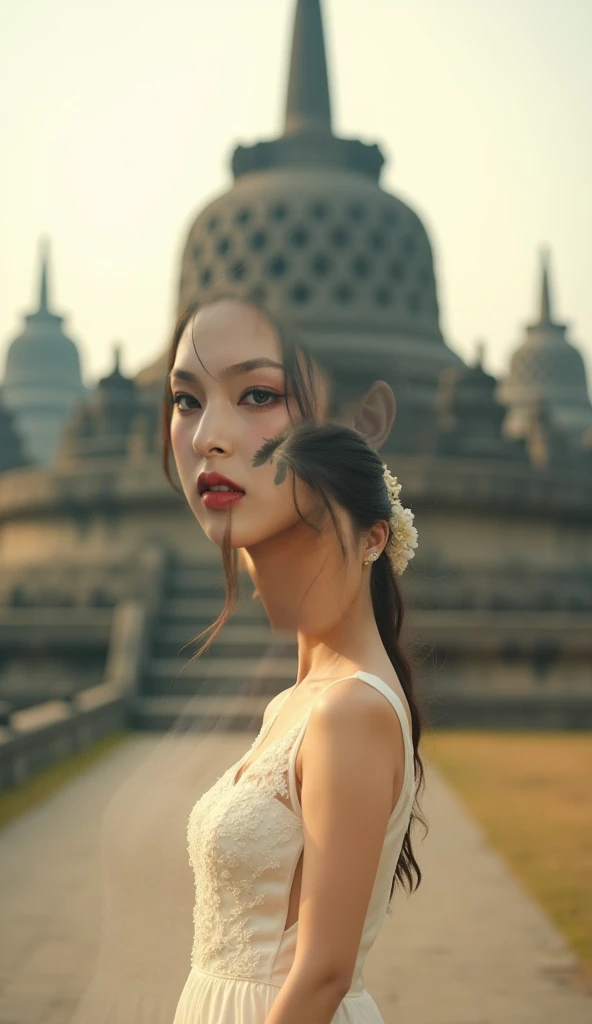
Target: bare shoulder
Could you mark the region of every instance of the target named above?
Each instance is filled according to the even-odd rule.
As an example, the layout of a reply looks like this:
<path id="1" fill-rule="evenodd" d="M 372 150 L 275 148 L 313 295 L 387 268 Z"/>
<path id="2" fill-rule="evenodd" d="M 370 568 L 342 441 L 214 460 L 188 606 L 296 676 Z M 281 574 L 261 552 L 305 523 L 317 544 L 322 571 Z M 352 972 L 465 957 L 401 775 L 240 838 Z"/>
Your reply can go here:
<path id="1" fill-rule="evenodd" d="M 310 750 L 318 744 L 333 743 L 350 753 L 355 749 L 361 753 L 370 746 L 377 745 L 392 754 L 403 748 L 402 728 L 398 716 L 387 698 L 374 687 L 355 677 L 351 677 L 330 687 L 314 704 L 302 745 L 303 751 Z"/>
<path id="2" fill-rule="evenodd" d="M 391 702 L 375 687 L 355 676 L 332 686 L 314 702 L 296 761 L 296 775 L 302 789 L 301 804 L 305 821 L 310 819 L 311 809 L 320 806 L 331 807 L 338 815 L 340 807 L 346 815 L 354 809 L 359 816 L 367 805 L 370 793 L 377 806 L 377 817 L 389 814 L 396 804 L 405 771 L 405 740 L 401 721 Z"/>

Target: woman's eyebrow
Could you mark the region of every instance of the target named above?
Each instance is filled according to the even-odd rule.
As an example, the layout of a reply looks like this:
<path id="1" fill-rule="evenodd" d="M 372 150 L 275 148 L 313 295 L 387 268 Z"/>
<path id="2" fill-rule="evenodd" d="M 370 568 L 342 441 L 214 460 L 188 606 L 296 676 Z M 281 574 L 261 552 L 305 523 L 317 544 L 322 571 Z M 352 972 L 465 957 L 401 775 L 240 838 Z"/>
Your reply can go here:
<path id="1" fill-rule="evenodd" d="M 283 364 L 265 357 L 260 357 L 244 361 L 225 368 L 217 379 L 223 381 L 245 374 L 257 369 L 264 368 L 276 368 L 282 370 L 284 369 Z M 179 368 L 173 368 L 170 373 L 171 378 L 177 378 L 189 381 L 194 383 L 198 383 L 198 378 L 192 372 Z"/>
<path id="2" fill-rule="evenodd" d="M 169 378 L 176 378 L 189 381 L 190 382 L 197 383 L 197 377 L 192 373 L 188 371 L 184 370 L 180 368 L 175 368 L 170 371 Z"/>
<path id="3" fill-rule="evenodd" d="M 262 368 L 276 368 L 282 370 L 284 369 L 283 364 L 265 357 L 258 357 L 235 364 L 224 369 L 221 374 L 220 379 L 225 380 L 238 376 L 243 375 L 254 370 Z"/>

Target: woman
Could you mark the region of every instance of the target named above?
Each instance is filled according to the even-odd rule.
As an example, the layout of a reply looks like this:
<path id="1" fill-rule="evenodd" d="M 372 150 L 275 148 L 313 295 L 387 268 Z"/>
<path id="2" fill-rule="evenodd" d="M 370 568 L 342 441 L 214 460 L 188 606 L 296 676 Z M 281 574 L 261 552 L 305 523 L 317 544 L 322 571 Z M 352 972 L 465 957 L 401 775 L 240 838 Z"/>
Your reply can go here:
<path id="1" fill-rule="evenodd" d="M 196 879 L 195 932 L 192 967 L 177 1008 L 174 1024 L 380 1024 L 380 1012 L 363 986 L 362 964 L 383 920 L 396 883 L 422 879 L 410 842 L 410 824 L 423 769 L 418 750 L 421 726 L 409 665 L 398 644 L 403 611 L 394 576 L 403 571 L 416 543 L 411 514 L 398 503 L 399 486 L 358 432 L 339 426 L 318 427 L 332 405 L 328 378 L 301 346 L 275 328 L 270 318 L 252 305 L 234 299 L 218 301 L 181 318 L 171 345 L 165 414 L 165 465 L 171 450 L 186 500 L 208 537 L 222 548 L 228 587 L 228 603 L 207 644 L 230 614 L 235 586 L 236 554 L 239 550 L 273 627 L 296 630 L 298 638 L 297 683 L 270 701 L 256 742 L 197 802 L 189 818 L 188 843 Z"/>

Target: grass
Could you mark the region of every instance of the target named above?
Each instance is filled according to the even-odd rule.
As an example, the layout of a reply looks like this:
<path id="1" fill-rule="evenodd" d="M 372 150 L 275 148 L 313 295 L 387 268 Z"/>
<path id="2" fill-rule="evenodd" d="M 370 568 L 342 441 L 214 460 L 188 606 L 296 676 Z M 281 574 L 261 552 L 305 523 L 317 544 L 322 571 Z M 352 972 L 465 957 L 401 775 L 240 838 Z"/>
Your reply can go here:
<path id="1" fill-rule="evenodd" d="M 429 758 L 453 786 L 484 829 L 493 846 L 501 853 L 515 874 L 561 930 L 580 960 L 587 974 L 592 978 L 592 732 L 522 733 L 444 730 L 429 732 Z"/>
<path id="2" fill-rule="evenodd" d="M 126 730 L 119 730 L 101 739 L 85 750 L 71 756 L 31 776 L 15 787 L 0 794 L 0 829 L 16 818 L 44 801 L 66 783 L 79 775 L 98 761 L 130 735 Z"/>

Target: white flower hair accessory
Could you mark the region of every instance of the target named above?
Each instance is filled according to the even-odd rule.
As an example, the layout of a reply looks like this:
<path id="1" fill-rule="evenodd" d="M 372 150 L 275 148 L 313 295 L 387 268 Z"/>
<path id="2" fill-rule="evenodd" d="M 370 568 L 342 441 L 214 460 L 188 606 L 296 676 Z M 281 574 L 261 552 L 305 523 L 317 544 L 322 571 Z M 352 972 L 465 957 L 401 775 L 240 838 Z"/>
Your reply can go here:
<path id="1" fill-rule="evenodd" d="M 417 530 L 413 524 L 414 516 L 410 509 L 404 508 L 399 500 L 401 486 L 385 464 L 383 464 L 384 479 L 391 504 L 390 535 L 385 550 L 394 572 L 398 576 L 402 575 L 408 563 L 414 556 L 418 543 L 418 535 Z"/>

